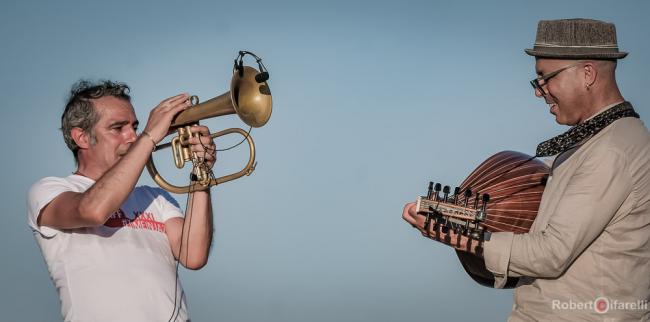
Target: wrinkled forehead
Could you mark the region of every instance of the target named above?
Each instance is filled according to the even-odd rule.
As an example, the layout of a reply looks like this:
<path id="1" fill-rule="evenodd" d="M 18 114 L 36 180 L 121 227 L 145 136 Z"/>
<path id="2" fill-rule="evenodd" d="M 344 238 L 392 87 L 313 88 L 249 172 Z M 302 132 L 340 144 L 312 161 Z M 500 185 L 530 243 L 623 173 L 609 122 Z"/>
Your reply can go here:
<path id="1" fill-rule="evenodd" d="M 94 99 L 92 102 L 95 109 L 99 117 L 98 123 L 116 121 L 122 121 L 133 122 L 137 121 L 133 106 L 129 101 L 113 96 L 106 96 L 98 99 Z"/>

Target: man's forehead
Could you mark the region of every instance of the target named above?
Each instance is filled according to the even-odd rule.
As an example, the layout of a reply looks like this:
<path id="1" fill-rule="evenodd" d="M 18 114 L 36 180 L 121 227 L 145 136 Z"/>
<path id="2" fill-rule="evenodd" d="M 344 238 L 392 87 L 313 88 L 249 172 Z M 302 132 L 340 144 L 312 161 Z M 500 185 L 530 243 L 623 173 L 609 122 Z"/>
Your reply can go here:
<path id="1" fill-rule="evenodd" d="M 545 74 L 573 63 L 576 61 L 574 60 L 559 59 L 541 58 L 536 58 L 535 69 L 538 74 Z"/>
<path id="2" fill-rule="evenodd" d="M 135 113 L 133 107 L 130 102 L 124 99 L 119 98 L 111 96 L 106 96 L 93 100 L 93 105 L 101 120 L 106 118 L 113 119 L 117 118 L 118 119 L 131 118 L 135 119 Z"/>

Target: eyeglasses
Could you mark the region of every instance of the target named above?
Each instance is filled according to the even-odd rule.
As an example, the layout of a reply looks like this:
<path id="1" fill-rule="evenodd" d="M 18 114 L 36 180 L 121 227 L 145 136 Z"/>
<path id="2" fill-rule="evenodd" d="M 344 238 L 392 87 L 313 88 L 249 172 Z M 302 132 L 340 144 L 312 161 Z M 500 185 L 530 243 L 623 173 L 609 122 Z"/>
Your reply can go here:
<path id="1" fill-rule="evenodd" d="M 561 72 L 566 70 L 577 66 L 583 62 L 577 62 L 554 71 L 538 77 L 530 81 L 530 83 L 534 89 L 539 91 L 542 95 L 546 95 L 547 94 L 543 88 L 541 87 L 543 86 L 552 78 L 556 76 L 561 73 Z"/>

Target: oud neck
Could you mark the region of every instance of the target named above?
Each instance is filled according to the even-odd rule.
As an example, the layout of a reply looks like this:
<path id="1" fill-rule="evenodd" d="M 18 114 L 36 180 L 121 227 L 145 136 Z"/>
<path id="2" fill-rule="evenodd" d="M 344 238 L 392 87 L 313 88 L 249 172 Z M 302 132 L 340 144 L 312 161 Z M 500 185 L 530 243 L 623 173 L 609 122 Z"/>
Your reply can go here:
<path id="1" fill-rule="evenodd" d="M 445 216 L 466 220 L 475 220 L 480 211 L 472 208 L 454 204 L 449 202 L 449 199 L 446 203 L 444 200 L 431 200 L 424 196 L 420 196 L 417 200 L 416 206 L 418 213 L 426 213 L 437 212 L 441 213 Z"/>

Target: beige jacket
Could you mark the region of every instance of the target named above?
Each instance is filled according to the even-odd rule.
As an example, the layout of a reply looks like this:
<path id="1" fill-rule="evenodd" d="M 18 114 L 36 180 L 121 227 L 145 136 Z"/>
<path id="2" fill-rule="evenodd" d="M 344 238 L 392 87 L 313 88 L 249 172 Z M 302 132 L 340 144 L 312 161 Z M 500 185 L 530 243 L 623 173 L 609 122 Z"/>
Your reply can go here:
<path id="1" fill-rule="evenodd" d="M 506 277 L 522 277 L 514 292 L 514 305 L 509 321 L 650 321 L 650 214 L 650 134 L 638 118 L 623 118 L 614 122 L 578 148 L 560 155 L 555 160 L 551 176 L 544 191 L 538 215 L 528 234 L 494 233 L 484 246 L 485 266 L 496 275 L 495 287 L 503 287 Z"/>

